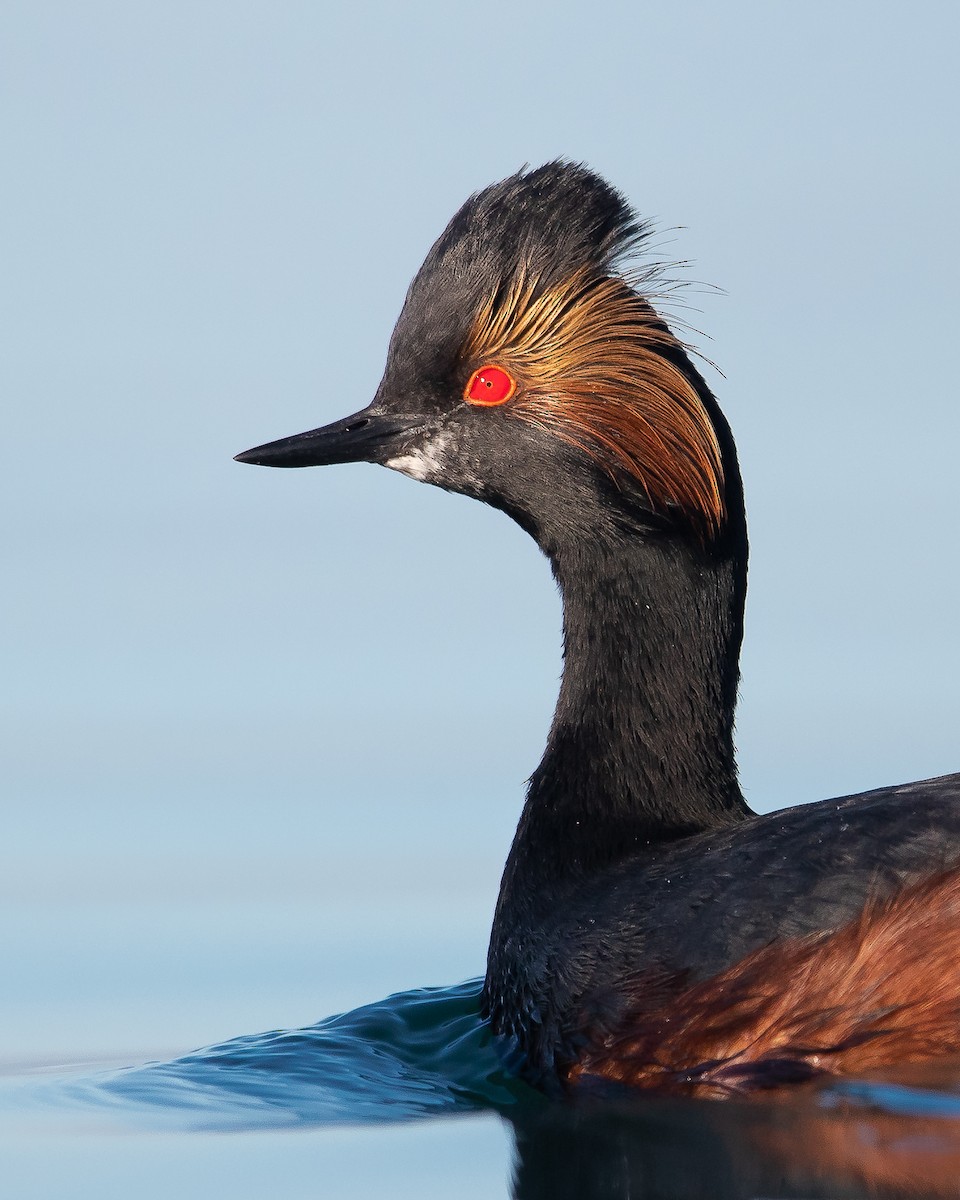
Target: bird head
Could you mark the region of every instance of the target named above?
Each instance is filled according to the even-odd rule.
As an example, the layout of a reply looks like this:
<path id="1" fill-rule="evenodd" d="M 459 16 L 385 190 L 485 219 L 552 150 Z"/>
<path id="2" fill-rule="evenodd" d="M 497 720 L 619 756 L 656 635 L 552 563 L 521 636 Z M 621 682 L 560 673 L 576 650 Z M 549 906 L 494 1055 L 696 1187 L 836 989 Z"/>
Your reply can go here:
<path id="1" fill-rule="evenodd" d="M 567 528 L 614 504 L 643 527 L 680 532 L 705 545 L 722 535 L 728 515 L 729 475 L 736 475 L 735 456 L 724 419 L 682 346 L 644 295 L 642 272 L 634 265 L 650 232 L 615 190 L 583 166 L 558 161 L 510 177 L 470 197 L 449 223 L 412 282 L 389 346 L 384 376 L 370 407 L 332 424 L 238 454 L 239 461 L 285 468 L 368 460 L 502 508 L 543 541 L 545 528 L 560 522 Z"/>

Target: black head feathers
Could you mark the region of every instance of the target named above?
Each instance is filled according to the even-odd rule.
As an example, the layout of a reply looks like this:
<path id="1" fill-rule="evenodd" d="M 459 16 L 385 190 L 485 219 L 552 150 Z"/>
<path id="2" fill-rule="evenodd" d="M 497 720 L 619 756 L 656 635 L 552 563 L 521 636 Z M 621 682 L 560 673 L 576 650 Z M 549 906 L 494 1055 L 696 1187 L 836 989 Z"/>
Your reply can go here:
<path id="1" fill-rule="evenodd" d="M 620 193 L 584 166 L 555 161 L 532 170 L 522 171 L 479 192 L 465 202 L 427 256 L 421 273 L 426 281 L 436 270 L 462 278 L 474 273 L 485 275 L 494 264 L 500 277 L 508 275 L 511 268 L 520 268 L 546 288 L 587 267 L 601 275 L 612 270 L 617 259 L 634 250 L 650 228 L 638 220 Z"/>

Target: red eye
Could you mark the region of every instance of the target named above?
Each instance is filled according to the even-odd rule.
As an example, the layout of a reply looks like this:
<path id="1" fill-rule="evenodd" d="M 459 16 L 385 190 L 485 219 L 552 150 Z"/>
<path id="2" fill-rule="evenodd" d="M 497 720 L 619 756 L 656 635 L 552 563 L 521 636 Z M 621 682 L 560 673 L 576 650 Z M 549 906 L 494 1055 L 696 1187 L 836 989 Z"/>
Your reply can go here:
<path id="1" fill-rule="evenodd" d="M 474 404 L 484 406 L 494 406 L 504 403 L 512 397 L 516 390 L 516 380 L 504 369 L 495 365 L 487 365 L 473 373 L 464 392 L 464 400 Z"/>

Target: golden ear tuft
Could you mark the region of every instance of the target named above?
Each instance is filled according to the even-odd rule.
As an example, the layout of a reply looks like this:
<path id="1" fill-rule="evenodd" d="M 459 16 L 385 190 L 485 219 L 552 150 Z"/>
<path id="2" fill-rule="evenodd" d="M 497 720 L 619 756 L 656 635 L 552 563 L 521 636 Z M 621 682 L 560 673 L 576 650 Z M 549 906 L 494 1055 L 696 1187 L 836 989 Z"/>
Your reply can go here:
<path id="1" fill-rule="evenodd" d="M 557 287 L 541 291 L 522 270 L 499 296 L 490 298 L 479 311 L 463 353 L 465 363 L 496 362 L 522 382 L 522 390 L 510 408 L 511 414 L 551 433 L 587 453 L 613 473 L 622 469 L 639 483 L 655 510 L 679 509 L 705 542 L 717 534 L 725 521 L 723 462 L 718 437 L 697 388 L 673 357 L 682 346 L 649 304 L 621 278 L 599 276 L 584 268 Z"/>

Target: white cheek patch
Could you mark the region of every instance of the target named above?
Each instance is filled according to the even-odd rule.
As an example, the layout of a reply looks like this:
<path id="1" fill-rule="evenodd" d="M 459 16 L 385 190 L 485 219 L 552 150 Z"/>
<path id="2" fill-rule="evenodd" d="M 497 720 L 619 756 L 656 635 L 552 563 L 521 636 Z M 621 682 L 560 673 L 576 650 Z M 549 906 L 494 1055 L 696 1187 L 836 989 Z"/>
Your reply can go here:
<path id="1" fill-rule="evenodd" d="M 388 468 L 398 471 L 420 481 L 426 481 L 430 475 L 438 466 L 438 460 L 428 452 L 417 450 L 388 460 L 383 464 Z"/>
<path id="2" fill-rule="evenodd" d="M 411 449 L 403 454 L 387 460 L 384 465 L 389 468 L 405 474 L 420 481 L 432 481 L 442 476 L 445 463 L 445 452 L 450 442 L 450 435 L 441 433 L 422 446 Z"/>

